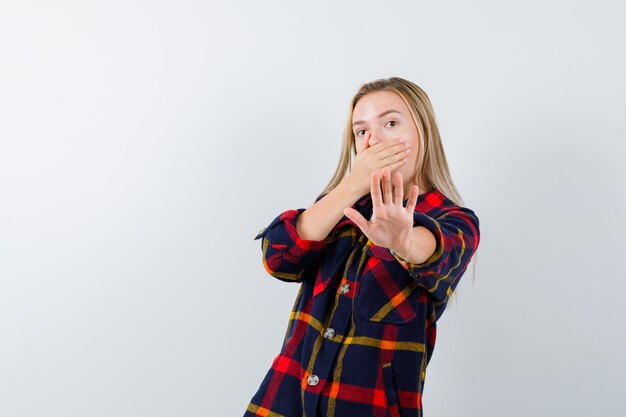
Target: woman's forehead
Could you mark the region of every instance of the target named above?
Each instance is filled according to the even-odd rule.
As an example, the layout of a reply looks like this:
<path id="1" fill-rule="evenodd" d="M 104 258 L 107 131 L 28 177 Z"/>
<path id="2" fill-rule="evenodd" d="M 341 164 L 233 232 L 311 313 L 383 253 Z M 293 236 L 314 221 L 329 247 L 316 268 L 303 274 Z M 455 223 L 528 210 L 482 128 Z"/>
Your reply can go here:
<path id="1" fill-rule="evenodd" d="M 364 118 L 375 118 L 383 112 L 394 110 L 401 113 L 406 114 L 408 110 L 405 103 L 399 95 L 393 92 L 384 90 L 368 93 L 365 95 L 357 102 L 353 111 L 353 119 Z"/>

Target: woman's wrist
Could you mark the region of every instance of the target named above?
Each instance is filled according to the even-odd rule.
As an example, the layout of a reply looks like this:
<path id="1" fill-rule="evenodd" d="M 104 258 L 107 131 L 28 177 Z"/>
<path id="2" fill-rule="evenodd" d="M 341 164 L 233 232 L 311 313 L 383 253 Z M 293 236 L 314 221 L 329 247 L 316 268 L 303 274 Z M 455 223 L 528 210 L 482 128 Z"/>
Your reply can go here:
<path id="1" fill-rule="evenodd" d="M 401 248 L 396 250 L 390 248 L 391 253 L 401 264 L 415 263 L 411 261 L 412 257 L 411 251 L 413 244 L 412 232 L 408 240 L 408 248 L 406 249 Z"/>
<path id="2" fill-rule="evenodd" d="M 355 202 L 368 191 L 362 193 L 351 179 L 349 176 L 343 179 L 339 184 L 338 187 L 342 187 L 344 195 L 349 195 L 351 201 Z"/>

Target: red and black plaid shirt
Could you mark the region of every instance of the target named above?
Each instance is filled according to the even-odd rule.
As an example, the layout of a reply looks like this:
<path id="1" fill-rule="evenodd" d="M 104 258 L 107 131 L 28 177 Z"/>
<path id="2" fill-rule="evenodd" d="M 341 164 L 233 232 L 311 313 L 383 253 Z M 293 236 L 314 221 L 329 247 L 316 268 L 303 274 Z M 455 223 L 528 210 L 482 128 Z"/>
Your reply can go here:
<path id="1" fill-rule="evenodd" d="M 388 249 L 374 245 L 351 220 L 344 216 L 323 241 L 301 240 L 294 225 L 304 208 L 285 211 L 259 232 L 254 239 L 262 239 L 263 264 L 269 274 L 280 280 L 301 283 L 291 314 L 281 350 L 247 407 L 244 416 L 285 417 L 310 417 L 423 416 L 422 399 L 426 367 L 432 355 L 436 337 L 436 322 L 441 316 L 451 295 L 465 271 L 479 244 L 479 220 L 472 210 L 456 205 L 436 189 L 418 196 L 414 217 L 414 226 L 423 225 L 435 235 L 437 244 L 434 254 L 422 264 L 403 265 L 395 259 Z M 373 210 L 369 192 L 352 205 L 368 220 Z"/>

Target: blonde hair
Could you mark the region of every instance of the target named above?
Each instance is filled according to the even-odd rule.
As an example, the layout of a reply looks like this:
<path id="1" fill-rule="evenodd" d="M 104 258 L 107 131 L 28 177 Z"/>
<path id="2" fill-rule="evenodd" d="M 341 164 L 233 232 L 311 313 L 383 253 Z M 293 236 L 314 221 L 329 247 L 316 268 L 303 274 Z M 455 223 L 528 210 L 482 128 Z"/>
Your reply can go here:
<path id="1" fill-rule="evenodd" d="M 326 194 L 336 187 L 344 178 L 351 167 L 353 157 L 356 153 L 355 137 L 352 128 L 352 115 L 357 102 L 368 93 L 379 91 L 390 91 L 399 95 L 409 109 L 414 122 L 418 130 L 421 150 L 414 180 L 415 184 L 423 184 L 426 190 L 437 189 L 458 206 L 463 206 L 464 202 L 452 180 L 449 170 L 433 108 L 428 96 L 419 86 L 408 80 L 398 77 L 392 77 L 385 79 L 378 79 L 362 85 L 351 101 L 347 122 L 343 134 L 342 150 L 338 164 L 332 177 L 318 198 Z M 473 281 L 475 280 L 476 252 L 473 258 Z M 456 301 L 456 288 L 451 297 Z M 421 178 L 421 183 L 417 180 Z"/>

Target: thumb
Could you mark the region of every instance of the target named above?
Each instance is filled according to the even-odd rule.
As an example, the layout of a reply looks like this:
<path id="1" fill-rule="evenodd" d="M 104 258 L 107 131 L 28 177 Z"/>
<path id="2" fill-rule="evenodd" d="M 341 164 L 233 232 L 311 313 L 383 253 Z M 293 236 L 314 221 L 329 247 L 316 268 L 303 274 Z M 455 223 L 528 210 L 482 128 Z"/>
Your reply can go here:
<path id="1" fill-rule="evenodd" d="M 369 229 L 368 221 L 362 216 L 360 212 L 350 207 L 346 207 L 343 211 L 344 215 L 354 222 L 365 234 L 368 228 Z"/>

